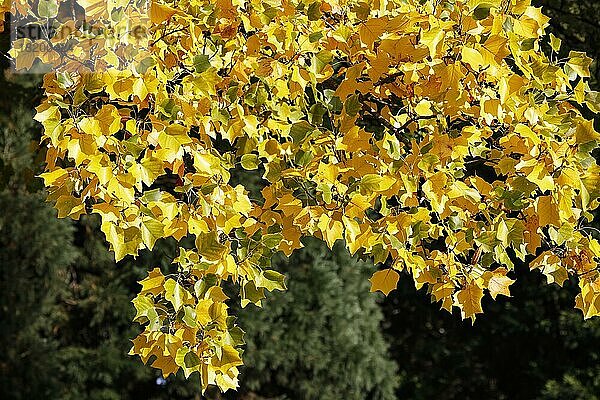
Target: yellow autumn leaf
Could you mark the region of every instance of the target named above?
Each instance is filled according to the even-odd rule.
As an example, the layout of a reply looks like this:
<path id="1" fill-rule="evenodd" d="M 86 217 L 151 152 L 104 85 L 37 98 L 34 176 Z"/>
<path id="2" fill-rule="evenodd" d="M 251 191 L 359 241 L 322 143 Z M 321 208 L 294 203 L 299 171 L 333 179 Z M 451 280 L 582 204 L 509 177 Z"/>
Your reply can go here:
<path id="1" fill-rule="evenodd" d="M 422 100 L 415 106 L 414 110 L 417 115 L 422 116 L 432 116 L 433 112 L 431 108 L 431 102 L 427 100 Z"/>
<path id="2" fill-rule="evenodd" d="M 444 37 L 445 33 L 443 29 L 437 27 L 430 30 L 424 32 L 421 37 L 421 42 L 426 45 L 429 50 L 430 57 L 433 59 L 437 58 L 438 53 L 440 52 L 440 48 L 443 42 Z"/>
<path id="3" fill-rule="evenodd" d="M 329 247 L 332 248 L 335 242 L 340 239 L 343 239 L 343 235 L 344 227 L 341 221 L 336 220 L 331 218 L 326 214 L 322 214 L 317 225 L 321 233 L 323 238 Z"/>
<path id="4" fill-rule="evenodd" d="M 399 274 L 395 270 L 391 269 L 386 269 L 375 272 L 369 280 L 371 283 L 371 292 L 380 291 L 387 296 L 390 292 L 396 288 L 399 280 Z"/>
<path id="5" fill-rule="evenodd" d="M 483 291 L 480 287 L 473 283 L 467 283 L 464 288 L 458 291 L 455 295 L 455 304 L 460 308 L 463 319 L 470 318 L 474 322 L 477 314 L 483 313 L 481 302 L 483 295 Z"/>
<path id="6" fill-rule="evenodd" d="M 158 294 L 163 291 L 164 276 L 161 272 L 159 268 L 155 268 L 147 274 L 149 275 L 141 281 L 137 282 L 142 285 L 142 289 L 140 292 L 140 294 L 150 293 L 154 295 Z"/>
<path id="7" fill-rule="evenodd" d="M 380 38 L 381 34 L 385 32 L 387 24 L 386 20 L 383 18 L 377 18 L 375 19 L 370 19 L 363 24 L 359 25 L 359 31 L 360 37 L 363 43 L 365 43 L 368 47 L 372 47 L 373 43 Z"/>
<path id="8" fill-rule="evenodd" d="M 478 70 L 484 63 L 483 57 L 479 51 L 473 48 L 469 47 L 463 47 L 461 50 L 461 54 L 463 62 L 468 63 L 473 69 Z"/>
<path id="9" fill-rule="evenodd" d="M 510 293 L 509 286 L 516 281 L 506 276 L 507 270 L 504 268 L 498 268 L 493 271 L 486 271 L 483 276 L 484 282 L 485 280 L 485 285 L 489 291 L 493 299 L 496 299 L 497 295 L 501 294 L 505 296 L 510 297 Z"/>
<path id="10" fill-rule="evenodd" d="M 153 24 L 160 24 L 170 19 L 173 15 L 177 13 L 176 9 L 167 5 L 160 4 L 156 1 L 152 1 L 149 12 L 149 16 Z"/>
<path id="11" fill-rule="evenodd" d="M 561 226 L 561 221 L 559 213 L 558 208 L 552 197 L 553 196 L 539 196 L 536 201 L 536 209 L 537 215 L 539 219 L 539 226 L 543 227 L 548 225 L 552 225 L 558 228 Z"/>

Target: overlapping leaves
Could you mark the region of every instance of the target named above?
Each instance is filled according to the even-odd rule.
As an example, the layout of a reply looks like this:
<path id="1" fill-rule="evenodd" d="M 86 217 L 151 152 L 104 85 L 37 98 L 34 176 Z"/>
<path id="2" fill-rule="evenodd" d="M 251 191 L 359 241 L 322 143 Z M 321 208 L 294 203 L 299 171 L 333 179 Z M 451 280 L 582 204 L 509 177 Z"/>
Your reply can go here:
<path id="1" fill-rule="evenodd" d="M 372 277 L 372 290 L 391 291 L 401 270 L 411 273 L 417 287 L 428 286 L 432 298 L 448 310 L 458 306 L 464 318 L 476 319 L 484 294 L 509 296 L 514 260 L 527 261 L 558 285 L 575 275 L 582 291 L 575 302 L 587 318 L 600 313 L 599 245 L 587 228 L 598 205 L 600 170 L 591 154 L 600 139 L 591 122 L 581 116 L 580 107 L 598 110 L 598 95 L 587 87 L 590 59 L 575 50 L 564 60 L 541 52 L 541 41 L 549 41 L 556 52 L 560 41 L 544 36 L 548 19 L 527 0 L 365 1 L 195 0 L 141 4 L 124 0 L 108 2 L 79 1 L 87 16 L 108 26 L 149 19 L 145 38 L 100 41 L 84 63 L 80 58 L 61 58 L 51 52 L 40 61 L 58 63 L 58 72 L 45 75 L 46 100 L 38 107 L 37 119 L 44 125 L 48 169 L 42 176 L 60 215 L 76 218 L 87 211 L 101 214 L 103 230 L 118 260 L 167 237 L 195 237 L 195 248 L 182 248 L 174 276 L 163 276 L 159 270 L 151 271 L 134 303 L 144 329 L 131 350 L 168 374 L 182 368 L 186 374 L 199 371 L 203 385 L 216 384 L 224 390 L 236 387 L 241 332 L 228 315 L 221 284 L 229 280 L 239 285 L 242 304 L 260 304 L 265 291 L 285 289 L 282 275 L 269 269 L 271 255 L 279 251 L 288 255 L 302 246 L 301 237 L 317 236 L 330 246 L 342 239 L 350 250 L 386 266 Z M 242 184 L 232 185 L 232 175 L 241 176 L 247 170 L 262 174 L 264 186 L 260 198 L 251 198 Z M 27 67 L 36 61 L 14 53 L 17 66 Z"/>

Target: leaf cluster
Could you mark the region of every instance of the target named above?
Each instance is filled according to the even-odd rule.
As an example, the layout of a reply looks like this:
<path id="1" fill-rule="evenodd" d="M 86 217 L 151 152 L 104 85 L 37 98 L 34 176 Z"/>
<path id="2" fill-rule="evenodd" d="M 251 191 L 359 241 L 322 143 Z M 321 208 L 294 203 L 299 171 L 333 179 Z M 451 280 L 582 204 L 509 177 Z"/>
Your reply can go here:
<path id="1" fill-rule="evenodd" d="M 186 375 L 199 371 L 203 387 L 214 383 L 223 390 L 237 387 L 242 332 L 228 312 L 222 287 L 227 280 L 238 285 L 242 305 L 261 304 L 266 291 L 285 290 L 284 276 L 271 267 L 271 257 L 279 251 L 287 256 L 303 246 L 301 238 L 315 235 L 330 247 L 342 240 L 349 251 L 384 267 L 371 278 L 372 290 L 391 291 L 404 271 L 447 310 L 457 307 L 465 319 L 476 320 L 484 294 L 509 296 L 515 261 L 530 261 L 531 269 L 539 269 L 550 283 L 562 284 L 570 275 L 578 278 L 580 291 L 575 303 L 587 319 L 600 313 L 600 243 L 588 232 L 600 195 L 600 169 L 591 154 L 600 140 L 600 135 L 580 110 L 600 111 L 598 93 L 589 88 L 591 58 L 575 50 L 559 60 L 560 40 L 545 35 L 549 20 L 527 0 L 362 1 L 354 0 L 277 0 L 159 1 L 134 6 L 125 1 L 82 3 L 85 16 L 116 35 L 129 23 L 142 21 L 150 27 L 142 37 L 102 36 L 90 47 L 76 28 L 68 38 L 47 38 L 55 47 L 37 58 L 58 68 L 44 77 L 46 96 L 35 117 L 44 127 L 47 172 L 41 175 L 60 216 L 76 219 L 88 211 L 101 215 L 103 232 L 119 260 L 168 237 L 195 242 L 180 248 L 176 273 L 168 276 L 152 269 L 134 302 L 144 330 L 136 339 L 132 351 L 162 370 L 165 376 L 182 369 Z M 230 175 L 237 168 L 261 171 L 264 185 L 258 197 L 251 196 L 243 182 L 234 186 Z M 16 46 L 11 53 L 17 68 L 31 68 L 36 61 Z M 59 6 L 29 11 L 46 24 Z M 64 55 L 60 40 L 76 44 Z M 546 55 L 541 48 L 547 42 L 554 52 Z"/>

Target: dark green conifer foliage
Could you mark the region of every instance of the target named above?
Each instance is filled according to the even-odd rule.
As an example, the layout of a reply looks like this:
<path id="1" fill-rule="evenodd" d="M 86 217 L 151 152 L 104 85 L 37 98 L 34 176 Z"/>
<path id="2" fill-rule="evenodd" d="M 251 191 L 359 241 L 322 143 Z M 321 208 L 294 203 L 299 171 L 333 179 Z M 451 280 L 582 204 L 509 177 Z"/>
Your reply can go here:
<path id="1" fill-rule="evenodd" d="M 56 212 L 44 202 L 44 197 L 34 179 L 34 171 L 39 164 L 33 140 L 36 129 L 32 119 L 33 113 L 17 101 L 9 105 L 5 98 L 0 105 L 0 228 L 0 347 L 2 354 L 0 361 L 0 392 L 8 395 L 0 397 L 12 399 L 50 398 L 61 385 L 55 374 L 56 353 L 61 344 L 54 338 L 65 317 L 60 302 L 66 290 L 66 268 L 77 256 L 76 248 L 69 245 L 73 232 L 71 223 L 56 219 Z M 15 93 L 16 99 L 28 97 L 29 91 L 21 89 Z M 12 89 L 19 89 L 19 85 L 10 85 Z"/>
<path id="2" fill-rule="evenodd" d="M 376 302 L 379 296 L 369 293 L 369 277 L 372 270 L 368 263 L 358 261 L 350 256 L 343 246 L 336 246 L 332 252 L 320 241 L 312 239 L 306 241 L 306 247 L 291 256 L 289 261 L 279 259 L 277 269 L 286 272 L 288 291 L 268 296 L 261 310 L 251 309 L 240 312 L 240 323 L 246 330 L 247 349 L 245 353 L 246 365 L 243 376 L 243 383 L 246 388 L 266 397 L 271 398 L 310 399 L 329 400 L 394 399 L 394 390 L 400 382 L 396 374 L 397 366 L 389 360 L 388 347 L 378 327 L 382 321 L 382 314 Z"/>

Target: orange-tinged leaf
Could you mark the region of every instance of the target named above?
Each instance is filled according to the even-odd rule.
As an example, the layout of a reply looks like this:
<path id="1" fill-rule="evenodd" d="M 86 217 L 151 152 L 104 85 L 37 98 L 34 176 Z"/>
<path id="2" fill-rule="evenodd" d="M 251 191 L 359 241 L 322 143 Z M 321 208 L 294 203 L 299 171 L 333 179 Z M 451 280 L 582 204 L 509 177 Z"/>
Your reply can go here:
<path id="1" fill-rule="evenodd" d="M 559 214 L 558 208 L 552 197 L 553 196 L 539 196 L 536 202 L 536 209 L 537 215 L 539 219 L 539 226 L 543 227 L 548 225 L 552 225 L 558 228 L 561 226 L 561 220 Z"/>
<path id="2" fill-rule="evenodd" d="M 176 374 L 180 367 L 176 363 L 174 357 L 165 356 L 157 355 L 157 359 L 153 362 L 152 367 L 156 368 L 161 370 L 163 378 L 167 378 L 171 374 Z"/>
<path id="3" fill-rule="evenodd" d="M 455 294 L 455 304 L 460 308 L 462 317 L 464 319 L 471 318 L 474 323 L 477 314 L 483 313 L 481 302 L 483 295 L 483 291 L 480 287 L 473 283 L 467 283 L 464 288 Z"/>
<path id="4" fill-rule="evenodd" d="M 177 10 L 169 6 L 163 4 L 159 4 L 155 1 L 152 1 L 149 13 L 150 18 L 153 24 L 160 24 L 166 21 L 172 17 L 177 11 Z"/>
<path id="5" fill-rule="evenodd" d="M 372 47 L 373 43 L 380 38 L 381 34 L 385 32 L 387 25 L 387 20 L 383 18 L 374 18 L 376 19 L 371 19 L 364 23 L 359 26 L 359 31 L 362 42 L 366 44 L 368 47 Z"/>
<path id="6" fill-rule="evenodd" d="M 387 296 L 390 292 L 396 288 L 399 280 L 399 273 L 392 269 L 386 269 L 375 272 L 369 280 L 371 283 L 371 292 L 380 291 Z"/>

